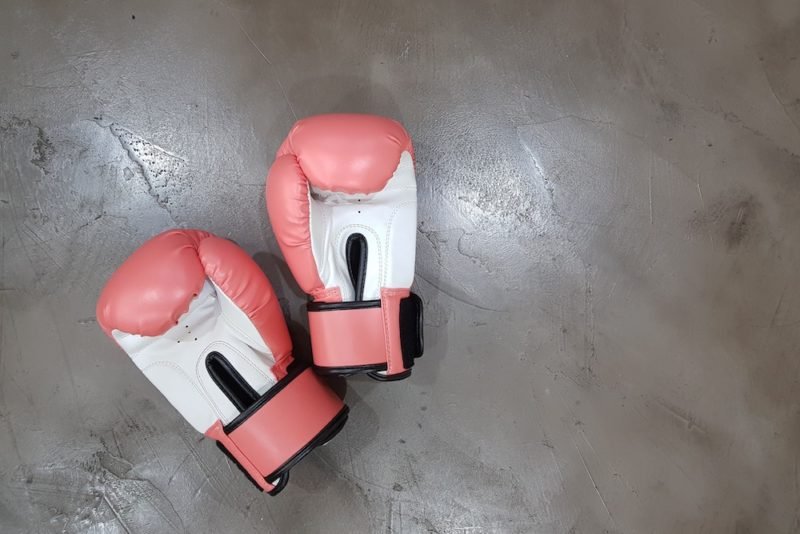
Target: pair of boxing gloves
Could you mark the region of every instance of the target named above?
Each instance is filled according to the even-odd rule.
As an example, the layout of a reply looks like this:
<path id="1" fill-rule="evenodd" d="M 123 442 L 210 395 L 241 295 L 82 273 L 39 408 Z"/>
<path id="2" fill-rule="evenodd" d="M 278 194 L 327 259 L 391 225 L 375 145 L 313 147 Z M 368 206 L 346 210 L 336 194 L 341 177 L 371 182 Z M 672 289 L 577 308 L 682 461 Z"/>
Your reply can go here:
<path id="1" fill-rule="evenodd" d="M 363 372 L 380 381 L 407 378 L 415 359 L 422 354 L 422 304 L 410 290 L 414 274 L 416 230 L 416 186 L 411 138 L 399 123 L 383 117 L 364 115 L 322 115 L 298 121 L 282 144 L 267 177 L 267 205 L 270 221 L 285 259 L 297 283 L 312 299 L 307 308 L 313 355 L 313 369 L 294 361 L 289 333 L 270 282 L 248 254 L 233 242 L 199 230 L 172 229 L 149 240 L 130 256 L 109 279 L 97 303 L 97 322 L 195 429 L 213 439 L 259 488 L 275 495 L 287 484 L 290 468 L 316 447 L 329 442 L 344 425 L 349 409 L 317 374 L 348 375 Z"/>

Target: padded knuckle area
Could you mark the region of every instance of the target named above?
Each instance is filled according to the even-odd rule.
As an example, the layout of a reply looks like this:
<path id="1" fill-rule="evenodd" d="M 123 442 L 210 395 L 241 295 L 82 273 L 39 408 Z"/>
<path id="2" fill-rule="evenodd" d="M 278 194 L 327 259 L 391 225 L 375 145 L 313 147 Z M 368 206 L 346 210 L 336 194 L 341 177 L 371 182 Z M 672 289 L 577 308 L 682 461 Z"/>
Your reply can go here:
<path id="1" fill-rule="evenodd" d="M 412 152 L 410 137 L 402 125 L 392 119 L 371 115 L 347 114 L 332 114 L 311 117 L 298 122 L 279 152 L 279 157 L 289 153 L 294 154 L 303 173 L 314 187 L 328 191 L 350 193 L 372 193 L 382 190 L 397 168 L 403 152 Z"/>
<path id="2" fill-rule="evenodd" d="M 160 334 L 169 329 L 188 308 L 191 301 L 204 285 L 205 273 L 196 253 L 199 243 L 210 235 L 205 232 L 194 230 L 170 230 L 152 238 L 135 251 L 117 270 L 108 281 L 100 296 L 97 307 L 97 320 L 108 334 L 114 329 L 133 334 L 152 336 Z"/>

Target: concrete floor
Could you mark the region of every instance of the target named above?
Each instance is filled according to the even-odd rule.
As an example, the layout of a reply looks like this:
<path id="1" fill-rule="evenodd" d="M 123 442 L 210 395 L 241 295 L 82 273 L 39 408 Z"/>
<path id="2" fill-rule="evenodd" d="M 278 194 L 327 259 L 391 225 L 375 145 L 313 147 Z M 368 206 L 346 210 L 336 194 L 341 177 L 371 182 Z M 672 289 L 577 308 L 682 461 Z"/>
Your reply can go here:
<path id="1" fill-rule="evenodd" d="M 742 0 L 454 1 L 130 2 L 2 0 L 0 36 L 0 532 L 262 533 L 267 532 L 779 533 L 800 531 L 800 387 L 800 283 L 800 2 Z M 358 378 L 346 384 L 352 419 L 339 437 L 293 470 L 289 487 L 276 499 L 259 493 L 216 449 L 188 426 L 95 324 L 94 307 L 99 290 L 114 268 L 146 238 L 170 226 L 201 227 L 238 240 L 268 272 L 291 319 L 300 355 L 305 354 L 303 297 L 284 267 L 264 210 L 264 178 L 274 152 L 296 118 L 329 111 L 371 112 L 399 118 L 416 139 L 420 204 L 416 288 L 426 303 L 426 350 L 410 380 L 389 385 Z"/>

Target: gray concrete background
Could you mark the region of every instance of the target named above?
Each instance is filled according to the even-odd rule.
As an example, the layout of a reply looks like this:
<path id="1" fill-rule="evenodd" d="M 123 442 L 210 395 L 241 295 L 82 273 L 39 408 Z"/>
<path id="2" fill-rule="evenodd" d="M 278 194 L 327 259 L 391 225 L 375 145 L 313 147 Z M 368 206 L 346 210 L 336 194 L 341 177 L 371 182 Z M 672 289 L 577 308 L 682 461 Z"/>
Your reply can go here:
<path id="1" fill-rule="evenodd" d="M 462 1 L 131 2 L 2 0 L 0 29 L 0 531 L 90 533 L 253 532 L 541 533 L 796 532 L 800 529 L 798 361 L 800 338 L 800 2 L 734 0 Z M 295 118 L 332 110 L 386 114 L 404 122 L 416 141 L 420 201 L 416 290 L 425 298 L 427 350 L 410 380 L 390 385 L 355 378 L 346 386 L 352 417 L 340 437 L 295 468 L 288 488 L 276 499 L 258 493 L 213 446 L 192 430 L 97 327 L 93 309 L 100 288 L 114 268 L 146 238 L 171 226 L 200 227 L 235 239 L 264 265 L 284 303 L 303 355 L 303 297 L 284 268 L 264 208 L 264 179 L 273 155 Z"/>

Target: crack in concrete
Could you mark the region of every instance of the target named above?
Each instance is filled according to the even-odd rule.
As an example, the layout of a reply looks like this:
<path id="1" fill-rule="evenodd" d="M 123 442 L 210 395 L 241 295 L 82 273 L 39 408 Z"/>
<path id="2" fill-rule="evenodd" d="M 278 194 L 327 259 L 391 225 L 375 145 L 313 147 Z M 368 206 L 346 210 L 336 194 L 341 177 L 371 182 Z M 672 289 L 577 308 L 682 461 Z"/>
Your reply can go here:
<path id="1" fill-rule="evenodd" d="M 451 291 L 445 289 L 419 273 L 416 273 L 416 277 L 424 281 L 432 287 L 442 293 L 454 300 L 475 308 L 485 311 L 499 313 L 508 311 L 504 309 L 498 309 L 486 307 L 471 301 L 465 298 L 458 296 Z"/>

